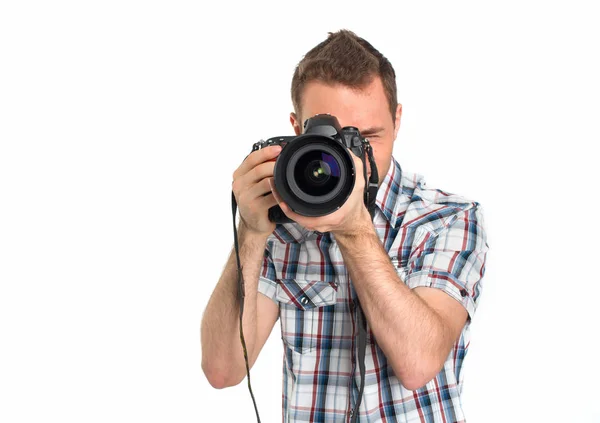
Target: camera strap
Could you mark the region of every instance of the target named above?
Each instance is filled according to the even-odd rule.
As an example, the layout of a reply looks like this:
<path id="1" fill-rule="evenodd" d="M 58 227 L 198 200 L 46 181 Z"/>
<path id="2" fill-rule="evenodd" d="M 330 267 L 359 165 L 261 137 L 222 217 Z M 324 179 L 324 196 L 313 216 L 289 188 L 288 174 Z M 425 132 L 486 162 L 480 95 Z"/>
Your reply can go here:
<path id="1" fill-rule="evenodd" d="M 369 161 L 369 163 L 371 170 L 371 174 L 369 179 L 367 182 L 367 171 L 365 155 L 362 156 L 363 168 L 363 172 L 365 181 L 368 185 L 365 186 L 364 200 L 371 216 L 371 220 L 373 220 L 376 207 L 376 199 L 379 180 L 378 171 L 373 154 L 372 148 L 367 139 L 364 142 L 364 148 Z"/>
<path id="2" fill-rule="evenodd" d="M 245 287 L 239 255 L 239 251 L 238 238 L 236 224 L 237 203 L 233 191 L 232 192 L 232 212 L 233 220 L 234 244 L 236 255 L 238 275 L 238 292 L 239 308 L 239 324 L 240 338 L 243 350 L 247 374 L 248 388 L 250 392 L 254 406 L 258 423 L 261 422 L 255 398 L 251 387 L 250 378 L 250 373 L 247 349 L 243 332 L 243 313 L 244 309 Z"/>

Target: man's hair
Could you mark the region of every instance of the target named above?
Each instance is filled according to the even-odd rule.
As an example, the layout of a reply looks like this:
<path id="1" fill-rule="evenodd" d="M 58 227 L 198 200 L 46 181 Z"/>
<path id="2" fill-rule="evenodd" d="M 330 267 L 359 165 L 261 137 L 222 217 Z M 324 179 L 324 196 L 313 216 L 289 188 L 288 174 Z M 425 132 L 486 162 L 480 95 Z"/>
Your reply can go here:
<path id="1" fill-rule="evenodd" d="M 310 50 L 297 65 L 292 79 L 291 94 L 293 104 L 296 114 L 300 117 L 303 90 L 306 84 L 311 81 L 319 81 L 329 85 L 340 84 L 359 90 L 365 87 L 373 81 L 374 77 L 380 76 L 394 124 L 397 105 L 397 90 L 395 72 L 389 60 L 384 56 L 368 42 L 351 31 L 343 29 L 335 33 L 329 32 L 328 38 Z"/>

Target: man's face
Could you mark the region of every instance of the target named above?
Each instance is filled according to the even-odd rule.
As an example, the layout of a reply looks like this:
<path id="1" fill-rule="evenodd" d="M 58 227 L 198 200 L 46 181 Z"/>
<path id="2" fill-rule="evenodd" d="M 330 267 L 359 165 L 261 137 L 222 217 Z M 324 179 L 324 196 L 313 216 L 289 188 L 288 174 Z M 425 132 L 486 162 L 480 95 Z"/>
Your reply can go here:
<path id="1" fill-rule="evenodd" d="M 316 114 L 323 114 L 327 113 L 336 117 L 342 127 L 347 126 L 353 126 L 358 128 L 362 136 L 368 138 L 372 147 L 378 171 L 380 185 L 389 169 L 393 146 L 399 127 L 401 112 L 401 107 L 399 103 L 396 115 L 396 125 L 394 125 L 380 77 L 375 77 L 371 84 L 359 91 L 340 84 L 330 86 L 318 81 L 311 81 L 304 88 L 301 116 L 297 117 L 293 112 L 290 116 L 290 120 L 294 128 L 296 135 L 301 135 L 304 121 Z M 367 168 L 370 176 L 370 168 L 367 161 Z"/>

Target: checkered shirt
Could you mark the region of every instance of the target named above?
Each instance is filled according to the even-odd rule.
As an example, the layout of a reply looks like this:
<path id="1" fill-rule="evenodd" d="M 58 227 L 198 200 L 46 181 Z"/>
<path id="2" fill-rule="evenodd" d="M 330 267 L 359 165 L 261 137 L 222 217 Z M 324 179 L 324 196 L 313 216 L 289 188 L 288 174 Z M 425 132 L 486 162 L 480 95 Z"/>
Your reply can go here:
<path id="1" fill-rule="evenodd" d="M 466 421 L 460 401 L 463 382 L 461 369 L 470 341 L 469 327 L 480 297 L 488 247 L 481 207 L 479 203 L 451 193 L 428 187 L 422 175 L 404 171 L 392 156 L 390 167 L 378 190 L 373 224 L 386 251 L 402 282 L 411 288 L 423 286 L 441 289 L 465 307 L 469 316 L 461 335 L 452 348 L 440 372 L 422 388 L 412 391 L 403 387 L 367 324 L 366 372 L 364 394 L 358 411 L 360 422 L 432 422 L 449 423 Z M 333 234 L 307 230 L 296 223 L 279 224 L 267 240 L 258 288 L 259 292 L 275 301 L 279 306 L 283 351 L 282 422 L 348 422 L 357 400 L 360 381 L 357 346 L 357 310 L 354 305 L 356 294 L 339 248 Z"/>

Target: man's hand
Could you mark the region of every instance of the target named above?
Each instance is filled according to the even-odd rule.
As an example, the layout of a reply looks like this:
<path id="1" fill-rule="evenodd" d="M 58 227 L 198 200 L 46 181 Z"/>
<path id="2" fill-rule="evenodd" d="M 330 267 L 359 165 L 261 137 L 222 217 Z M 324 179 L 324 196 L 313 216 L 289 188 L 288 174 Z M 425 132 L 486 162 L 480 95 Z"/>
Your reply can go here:
<path id="1" fill-rule="evenodd" d="M 364 191 L 365 185 L 362 160 L 354 154 L 351 153 L 355 165 L 356 173 L 355 184 L 352 193 L 345 203 L 339 209 L 334 212 L 324 216 L 314 217 L 308 217 L 300 215 L 292 211 L 289 207 L 281 198 L 275 189 L 274 182 L 270 178 L 271 190 L 275 198 L 285 215 L 307 229 L 322 232 L 332 232 L 335 234 L 348 234 L 365 227 L 372 227 L 371 217 L 367 209 L 364 204 Z"/>
<path id="2" fill-rule="evenodd" d="M 281 150 L 281 146 L 270 146 L 250 153 L 233 174 L 232 189 L 238 205 L 241 220 L 249 231 L 261 235 L 268 236 L 275 230 L 275 224 L 268 219 L 268 209 L 278 204 L 271 192 L 269 180 L 273 178 L 275 163 L 274 159 L 278 156 Z"/>

